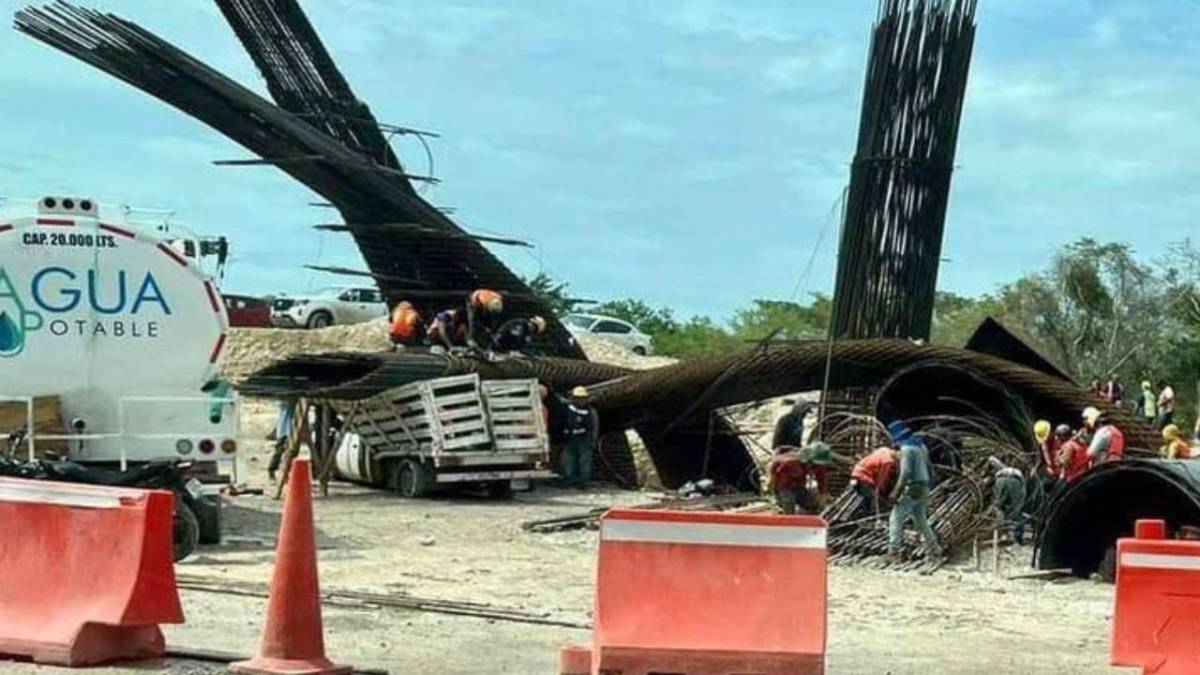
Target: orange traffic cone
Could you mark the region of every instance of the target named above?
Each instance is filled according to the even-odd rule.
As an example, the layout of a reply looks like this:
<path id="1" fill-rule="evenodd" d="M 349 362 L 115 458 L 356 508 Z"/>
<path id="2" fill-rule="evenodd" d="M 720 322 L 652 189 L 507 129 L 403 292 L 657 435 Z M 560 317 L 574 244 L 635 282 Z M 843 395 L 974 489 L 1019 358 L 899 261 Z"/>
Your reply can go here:
<path id="1" fill-rule="evenodd" d="M 254 675 L 338 675 L 351 673 L 352 667 L 335 665 L 325 657 L 312 504 L 310 461 L 297 459 L 292 466 L 289 489 L 285 502 L 276 555 L 276 561 L 262 644 L 259 655 L 251 660 L 230 664 L 230 672 Z"/>

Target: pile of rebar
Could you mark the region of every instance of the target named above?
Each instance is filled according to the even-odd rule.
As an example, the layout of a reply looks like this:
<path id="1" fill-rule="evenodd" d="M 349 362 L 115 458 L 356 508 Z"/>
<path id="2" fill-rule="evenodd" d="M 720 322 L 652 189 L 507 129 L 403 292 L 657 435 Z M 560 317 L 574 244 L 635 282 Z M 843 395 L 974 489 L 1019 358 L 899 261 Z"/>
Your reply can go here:
<path id="1" fill-rule="evenodd" d="M 881 0 L 872 39 L 865 82 L 859 135 L 845 211 L 833 305 L 832 335 L 839 338 L 929 338 L 935 291 L 958 132 L 974 40 L 976 0 Z"/>

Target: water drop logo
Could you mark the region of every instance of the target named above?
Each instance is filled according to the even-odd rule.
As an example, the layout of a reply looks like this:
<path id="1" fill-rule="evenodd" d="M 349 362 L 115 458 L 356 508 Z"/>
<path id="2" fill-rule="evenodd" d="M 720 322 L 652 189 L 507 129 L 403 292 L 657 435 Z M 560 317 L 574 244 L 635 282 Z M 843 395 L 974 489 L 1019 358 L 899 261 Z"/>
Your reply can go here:
<path id="1" fill-rule="evenodd" d="M 6 271 L 0 267 L 0 359 L 17 356 L 24 351 L 28 333 L 38 330 L 44 325 L 42 314 L 26 309 Z"/>

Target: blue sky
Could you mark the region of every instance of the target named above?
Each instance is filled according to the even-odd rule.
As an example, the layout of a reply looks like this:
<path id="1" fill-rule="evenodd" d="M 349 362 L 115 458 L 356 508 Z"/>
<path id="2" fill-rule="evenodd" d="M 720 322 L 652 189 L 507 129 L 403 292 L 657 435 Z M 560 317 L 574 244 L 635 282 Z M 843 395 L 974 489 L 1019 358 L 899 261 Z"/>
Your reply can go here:
<path id="1" fill-rule="evenodd" d="M 522 274 L 545 272 L 570 283 L 576 295 L 599 299 L 633 296 L 689 314 L 723 317 L 757 297 L 786 298 L 832 288 L 837 225 L 834 214 L 853 154 L 873 0 L 722 0 L 309 0 L 304 7 L 352 85 L 382 121 L 437 131 L 434 172 L 445 182 L 425 192 L 434 204 L 456 208 L 455 216 L 466 228 L 535 242 L 537 250 L 493 249 Z M 1187 0 L 982 0 L 975 56 L 959 142 L 940 288 L 973 295 L 1045 265 L 1056 247 L 1082 236 L 1130 242 L 1146 258 L 1191 234 L 1200 203 L 1199 37 L 1200 4 Z M 240 292 L 295 292 L 341 280 L 301 269 L 305 263 L 364 267 L 346 235 L 312 231 L 331 214 L 305 205 L 316 196 L 273 169 L 214 167 L 210 161 L 248 155 L 211 129 L 122 83 L 10 30 L 0 33 L 0 194 L 78 193 L 136 205 L 173 208 L 198 230 L 229 235 L 236 247 L 225 289 Z M 213 5 L 205 0 L 97 0 L 83 3 L 131 18 L 253 89 L 264 92 L 261 79 Z M 420 147 L 403 140 L 396 147 L 415 174 L 428 171 Z"/>

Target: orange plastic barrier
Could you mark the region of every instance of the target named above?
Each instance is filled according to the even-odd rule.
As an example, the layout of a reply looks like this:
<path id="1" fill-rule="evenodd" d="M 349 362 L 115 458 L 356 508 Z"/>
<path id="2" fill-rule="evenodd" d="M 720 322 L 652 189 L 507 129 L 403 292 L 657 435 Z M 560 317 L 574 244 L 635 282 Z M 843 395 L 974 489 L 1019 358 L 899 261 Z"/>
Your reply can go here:
<path id="1" fill-rule="evenodd" d="M 173 494 L 17 479 L 0 479 L 0 622 L 0 654 L 31 658 L 36 662 L 75 666 L 129 659 L 162 657 L 165 643 L 158 624 L 183 622 L 172 563 L 172 526 Z"/>
<path id="2" fill-rule="evenodd" d="M 1135 538 L 1119 539 L 1117 546 L 1118 563 L 1111 651 L 1113 665 L 1144 667 L 1144 672 L 1159 675 L 1193 675 L 1200 672 L 1200 542 L 1167 540 L 1165 522 L 1158 520 L 1145 520 L 1137 522 Z"/>
<path id="3" fill-rule="evenodd" d="M 602 518 L 594 616 L 595 621 L 590 672 L 608 675 L 647 675 L 651 673 L 677 673 L 683 675 L 727 675 L 740 672 L 758 675 L 819 675 L 825 670 L 827 599 L 826 524 L 818 517 L 627 510 L 612 510 Z M 578 663 L 579 646 L 565 647 L 560 664 Z"/>

